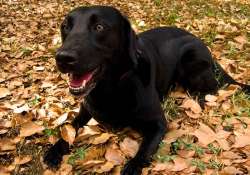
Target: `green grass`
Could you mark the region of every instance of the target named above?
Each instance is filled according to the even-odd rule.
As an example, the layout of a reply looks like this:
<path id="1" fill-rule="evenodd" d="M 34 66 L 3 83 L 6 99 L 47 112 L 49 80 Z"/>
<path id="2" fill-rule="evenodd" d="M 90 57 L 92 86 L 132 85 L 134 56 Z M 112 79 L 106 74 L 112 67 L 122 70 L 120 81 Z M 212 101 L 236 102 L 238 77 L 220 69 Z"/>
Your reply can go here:
<path id="1" fill-rule="evenodd" d="M 164 101 L 164 103 L 162 105 L 165 115 L 168 119 L 168 120 L 170 119 L 171 120 L 175 119 L 179 116 L 180 112 L 180 110 L 178 104 L 176 104 L 176 99 L 172 97 L 167 97 Z"/>
<path id="2" fill-rule="evenodd" d="M 52 135 L 57 136 L 59 133 L 58 129 L 46 129 L 43 131 L 46 136 L 54 136 Z"/>
<path id="3" fill-rule="evenodd" d="M 73 154 L 69 157 L 68 162 L 69 164 L 74 165 L 76 160 L 80 160 L 78 159 L 83 160 L 85 158 L 87 150 L 88 150 L 88 147 L 86 146 L 82 146 L 84 147 L 77 148 Z"/>
<path id="4" fill-rule="evenodd" d="M 209 163 L 207 167 L 211 169 L 215 169 L 220 170 L 223 166 L 223 164 L 219 162 L 212 159 L 211 160 L 210 158 Z"/>
<path id="5" fill-rule="evenodd" d="M 33 51 L 34 50 L 32 50 L 29 48 L 22 48 L 21 51 L 23 52 L 23 56 L 30 56 Z"/>
<path id="6" fill-rule="evenodd" d="M 175 157 L 175 155 L 155 155 L 154 159 L 161 162 L 161 163 L 173 161 Z"/>
<path id="7" fill-rule="evenodd" d="M 216 30 L 212 28 L 212 29 L 208 31 L 204 34 L 203 34 L 202 38 L 206 44 L 210 46 L 214 43 L 215 39 L 215 38 L 217 34 Z"/>
<path id="8" fill-rule="evenodd" d="M 162 4 L 162 0 L 155 0 L 153 1 L 156 6 L 160 6 Z"/>
<path id="9" fill-rule="evenodd" d="M 172 10 L 172 12 L 171 10 L 166 18 L 166 21 L 167 25 L 173 25 L 178 21 L 176 20 L 180 19 L 180 17 L 177 11 L 178 10 Z"/>
<path id="10" fill-rule="evenodd" d="M 36 105 L 41 102 L 41 97 L 37 95 L 35 95 L 35 97 L 33 99 L 29 100 L 28 104 L 30 105 L 28 106 L 32 106 L 31 107 Z"/>
<path id="11" fill-rule="evenodd" d="M 171 143 L 171 145 L 170 149 L 172 154 L 177 154 L 177 151 L 182 149 L 191 150 L 195 151 L 195 154 L 200 157 L 201 156 L 204 154 L 205 150 L 201 147 L 197 146 L 196 144 L 187 142 L 181 139 L 177 139 L 176 141 Z"/>
<path id="12" fill-rule="evenodd" d="M 222 149 L 218 147 L 216 147 L 211 143 L 209 144 L 208 145 L 208 150 L 212 152 L 213 154 L 218 155 L 221 153 Z"/>
<path id="13" fill-rule="evenodd" d="M 206 166 L 205 162 L 202 161 L 198 159 L 193 159 L 191 162 L 192 165 L 197 167 L 198 168 L 200 172 L 204 172 L 207 166 Z"/>

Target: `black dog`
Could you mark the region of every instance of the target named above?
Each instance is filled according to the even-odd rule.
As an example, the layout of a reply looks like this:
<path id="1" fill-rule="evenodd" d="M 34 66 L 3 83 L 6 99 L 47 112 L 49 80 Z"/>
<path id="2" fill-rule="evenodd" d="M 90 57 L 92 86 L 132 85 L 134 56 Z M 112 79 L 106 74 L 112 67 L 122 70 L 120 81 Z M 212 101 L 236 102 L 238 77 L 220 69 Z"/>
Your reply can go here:
<path id="1" fill-rule="evenodd" d="M 191 92 L 197 92 L 204 94 L 214 92 L 222 85 L 226 83 L 231 84 L 238 84 L 245 90 L 250 91 L 250 86 L 241 84 L 235 81 L 213 60 L 209 51 L 203 42 L 191 34 L 181 29 L 169 27 L 158 28 L 141 33 L 137 36 L 131 27 L 127 19 L 115 8 L 102 6 L 93 6 L 91 7 L 81 7 L 74 10 L 68 14 L 61 26 L 61 31 L 63 43 L 57 52 L 56 57 L 57 66 L 62 73 L 69 73 L 70 80 L 69 82 L 70 92 L 75 95 L 85 95 L 85 100 L 81 107 L 78 117 L 74 120 L 73 125 L 76 129 L 84 125 L 93 117 L 102 124 L 117 128 L 129 126 L 141 132 L 143 136 L 143 140 L 139 150 L 135 157 L 126 164 L 121 174 L 124 175 L 136 175 L 141 174 L 142 168 L 149 165 L 152 156 L 156 151 L 161 140 L 166 132 L 166 122 L 160 102 L 168 91 L 171 85 L 178 83 Z M 51 166 L 55 166 L 59 164 L 63 155 L 69 152 L 69 144 L 61 139 L 49 150 L 45 156 L 45 162 Z"/>

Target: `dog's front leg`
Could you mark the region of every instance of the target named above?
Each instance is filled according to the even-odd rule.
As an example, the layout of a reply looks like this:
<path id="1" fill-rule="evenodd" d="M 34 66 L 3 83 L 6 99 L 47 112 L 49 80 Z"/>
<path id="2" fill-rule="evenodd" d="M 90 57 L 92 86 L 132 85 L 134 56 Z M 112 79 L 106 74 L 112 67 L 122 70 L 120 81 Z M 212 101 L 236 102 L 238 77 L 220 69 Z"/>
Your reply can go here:
<path id="1" fill-rule="evenodd" d="M 161 117 L 161 119 L 154 121 L 142 122 L 141 121 L 139 125 L 143 126 L 142 132 L 143 136 L 143 140 L 140 147 L 138 152 L 135 157 L 128 162 L 125 166 L 121 174 L 122 175 L 140 175 L 142 171 L 142 168 L 148 166 L 154 153 L 157 151 L 159 144 L 163 138 L 165 134 L 166 130 L 166 121 L 164 117 Z"/>
<path id="2" fill-rule="evenodd" d="M 68 153 L 70 148 L 69 143 L 63 140 L 64 139 L 58 139 L 60 140 L 56 142 L 56 144 L 51 147 L 46 153 L 44 157 L 44 162 L 50 167 L 57 167 L 60 163 L 62 160 L 63 155 L 64 155 Z M 91 116 L 85 107 L 81 104 L 80 110 L 78 115 L 77 116 L 74 120 L 72 124 L 76 131 L 82 126 L 86 124 L 91 118 Z"/>

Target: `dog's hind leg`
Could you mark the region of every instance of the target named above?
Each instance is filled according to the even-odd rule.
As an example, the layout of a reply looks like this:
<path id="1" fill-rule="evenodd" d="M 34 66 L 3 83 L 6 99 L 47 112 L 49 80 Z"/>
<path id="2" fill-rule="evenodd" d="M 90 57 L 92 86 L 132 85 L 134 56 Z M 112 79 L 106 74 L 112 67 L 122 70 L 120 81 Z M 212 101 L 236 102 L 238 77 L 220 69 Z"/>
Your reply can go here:
<path id="1" fill-rule="evenodd" d="M 63 155 L 68 154 L 70 151 L 70 147 L 69 143 L 62 139 L 62 138 L 58 140 L 60 141 L 55 142 L 57 143 L 51 147 L 46 153 L 44 157 L 44 162 L 50 167 L 57 167 L 60 163 L 62 160 Z M 91 118 L 91 116 L 85 107 L 84 107 L 82 103 L 81 106 L 79 113 L 75 119 L 74 120 L 72 124 L 76 131 L 82 126 L 86 124 Z"/>

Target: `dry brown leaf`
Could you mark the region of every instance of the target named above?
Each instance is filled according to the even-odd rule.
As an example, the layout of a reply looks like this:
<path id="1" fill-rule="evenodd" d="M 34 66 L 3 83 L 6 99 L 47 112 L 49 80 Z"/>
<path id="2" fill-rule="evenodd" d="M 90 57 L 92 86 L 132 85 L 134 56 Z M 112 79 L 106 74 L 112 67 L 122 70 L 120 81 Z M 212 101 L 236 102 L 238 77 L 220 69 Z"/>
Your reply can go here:
<path id="1" fill-rule="evenodd" d="M 167 134 L 165 136 L 164 141 L 166 144 L 170 144 L 175 141 L 180 137 L 184 135 L 185 134 L 189 134 L 190 131 L 185 130 L 181 129 L 177 129 L 179 130 L 174 130 L 167 132 Z"/>
<path id="2" fill-rule="evenodd" d="M 20 137 L 25 137 L 33 135 L 33 134 L 42 132 L 45 128 L 44 126 L 41 126 L 31 121 L 24 123 L 21 125 L 20 133 Z"/>
<path id="3" fill-rule="evenodd" d="M 200 117 L 201 115 L 197 113 L 195 113 L 191 111 L 185 111 L 185 113 L 186 113 L 188 117 L 195 119 L 201 118 Z"/>
<path id="4" fill-rule="evenodd" d="M 61 128 L 61 135 L 63 139 L 71 145 L 72 145 L 75 139 L 76 134 L 76 130 L 75 129 L 72 125 L 67 124 L 65 125 Z"/>
<path id="5" fill-rule="evenodd" d="M 250 129 L 246 129 L 245 128 L 244 133 L 238 132 L 236 131 L 234 132 L 235 136 L 235 143 L 231 146 L 235 148 L 239 148 L 246 147 L 244 146 L 250 145 Z"/>
<path id="6" fill-rule="evenodd" d="M 0 151 L 6 151 L 15 150 L 16 148 L 16 144 L 19 140 L 20 142 L 20 139 L 14 139 L 4 138 L 0 140 Z"/>
<path id="7" fill-rule="evenodd" d="M 31 161 L 32 160 L 32 156 L 30 155 L 25 155 L 27 156 L 23 156 L 15 157 L 14 164 L 20 165 L 25 164 Z"/>
<path id="8" fill-rule="evenodd" d="M 174 166 L 172 167 L 172 171 L 181 171 L 189 167 L 189 165 L 188 160 L 180 157 L 175 157 L 173 161 L 174 161 Z"/>
<path id="9" fill-rule="evenodd" d="M 113 163 L 115 165 L 120 165 L 124 163 L 125 159 L 125 158 L 122 154 L 120 150 L 111 148 L 108 148 L 106 151 L 105 156 L 106 160 Z"/>
<path id="10" fill-rule="evenodd" d="M 195 136 L 197 137 L 199 142 L 201 145 L 202 146 L 206 146 L 210 143 L 214 142 L 216 140 L 224 150 L 228 150 L 229 149 L 229 145 L 226 139 L 227 139 L 230 134 L 230 132 L 228 132 L 221 130 L 216 133 L 209 127 L 206 125 L 202 123 L 200 123 L 200 127 L 190 134 Z"/>
<path id="11" fill-rule="evenodd" d="M 196 130 L 192 133 L 191 134 L 196 136 L 198 138 L 199 142 L 202 146 L 206 146 L 210 143 L 212 143 L 215 139 L 215 134 L 213 130 L 209 127 L 206 125 L 202 123 L 200 123 L 200 125 L 199 129 Z"/>
<path id="12" fill-rule="evenodd" d="M 102 160 L 89 160 L 91 161 L 84 162 L 81 166 L 82 168 L 87 169 L 92 168 L 94 166 L 99 165 L 105 162 Z"/>
<path id="13" fill-rule="evenodd" d="M 8 128 L 12 127 L 12 122 L 8 120 L 4 119 L 0 119 L 0 129 L 3 128 Z"/>
<path id="14" fill-rule="evenodd" d="M 100 134 L 100 131 L 96 130 L 95 130 L 92 128 L 88 126 L 84 126 L 84 128 L 80 128 L 78 134 L 76 138 L 76 142 L 77 141 L 83 140 L 92 136 Z"/>
<path id="15" fill-rule="evenodd" d="M 102 133 L 102 134 L 94 138 L 91 142 L 91 143 L 95 145 L 102 144 L 108 141 L 111 136 L 113 136 L 113 134 L 106 133 Z"/>
<path id="16" fill-rule="evenodd" d="M 175 171 L 173 172 L 181 171 L 191 166 L 190 165 L 190 164 L 187 159 L 186 159 L 179 157 L 175 157 L 173 161 L 173 164 L 172 162 L 158 163 L 156 165 L 152 170 L 155 171 Z"/>
<path id="17" fill-rule="evenodd" d="M 202 110 L 200 106 L 197 102 L 192 99 L 186 99 L 186 101 L 185 99 L 180 107 L 181 107 L 185 109 L 189 109 L 196 114 L 198 114 L 202 112 Z"/>
<path id="18" fill-rule="evenodd" d="M 246 36 L 245 35 L 241 35 L 234 38 L 234 40 L 240 45 L 235 45 L 238 47 L 236 48 L 242 49 L 244 45 L 245 44 L 246 44 L 248 40 Z"/>
<path id="19" fill-rule="evenodd" d="M 56 127 L 61 125 L 67 120 L 68 114 L 69 113 L 65 113 L 52 122 L 53 127 Z"/>
<path id="20" fill-rule="evenodd" d="M 220 90 L 219 89 L 218 94 L 219 95 L 217 101 L 219 102 L 224 101 L 229 97 L 233 95 L 236 91 L 237 90 Z"/>
<path id="21" fill-rule="evenodd" d="M 242 158 L 239 154 L 235 153 L 232 151 L 223 151 L 221 154 L 221 158 L 228 159 L 241 159 Z"/>
<path id="22" fill-rule="evenodd" d="M 242 172 L 234 167 L 233 166 L 230 166 L 226 167 L 222 170 L 220 174 L 223 175 L 231 175 L 242 174 Z"/>
<path id="23" fill-rule="evenodd" d="M 108 172 L 112 170 L 114 166 L 113 162 L 107 162 L 95 171 L 98 173 L 101 173 Z"/>
<path id="24" fill-rule="evenodd" d="M 29 104 L 26 104 L 20 107 L 15 108 L 13 111 L 14 113 L 18 114 L 24 112 L 28 112 L 30 109 L 28 105 Z"/>
<path id="25" fill-rule="evenodd" d="M 55 175 L 55 172 L 51 170 L 47 169 L 43 172 L 43 175 Z"/>
<path id="26" fill-rule="evenodd" d="M 57 173 L 60 175 L 70 175 L 73 173 L 71 173 L 73 169 L 72 165 L 65 163 L 63 163 L 60 167 L 60 168 Z"/>
<path id="27" fill-rule="evenodd" d="M 151 170 L 153 171 L 157 171 L 158 172 L 159 171 L 163 171 L 168 170 L 169 171 L 173 168 L 174 164 L 171 162 L 168 162 L 164 163 L 156 163 L 155 167 Z"/>
<path id="28" fill-rule="evenodd" d="M 10 173 L 15 169 L 15 165 L 11 164 L 13 165 L 5 166 L 0 166 L 0 174 L 3 175 L 10 175 L 14 173 Z"/>
<path id="29" fill-rule="evenodd" d="M 213 95 L 208 94 L 208 95 L 205 96 L 205 100 L 208 102 L 217 102 L 215 101 L 219 98 Z"/>
<path id="30" fill-rule="evenodd" d="M 121 142 L 120 143 L 120 148 L 121 150 L 126 156 L 130 157 L 134 157 L 137 152 L 139 148 L 139 145 L 137 141 L 132 139 L 128 137 L 127 137 Z"/>
<path id="31" fill-rule="evenodd" d="M 193 150 L 178 150 L 177 153 L 180 157 L 185 158 L 190 158 L 194 156 L 195 155 L 195 151 Z"/>
<path id="32" fill-rule="evenodd" d="M 0 99 L 5 97 L 9 95 L 11 95 L 11 93 L 9 89 L 5 88 L 0 88 Z"/>
<path id="33" fill-rule="evenodd" d="M 93 126 L 98 125 L 98 123 L 95 119 L 91 118 L 91 119 L 87 124 L 88 126 L 92 126 L 93 124 Z"/>

